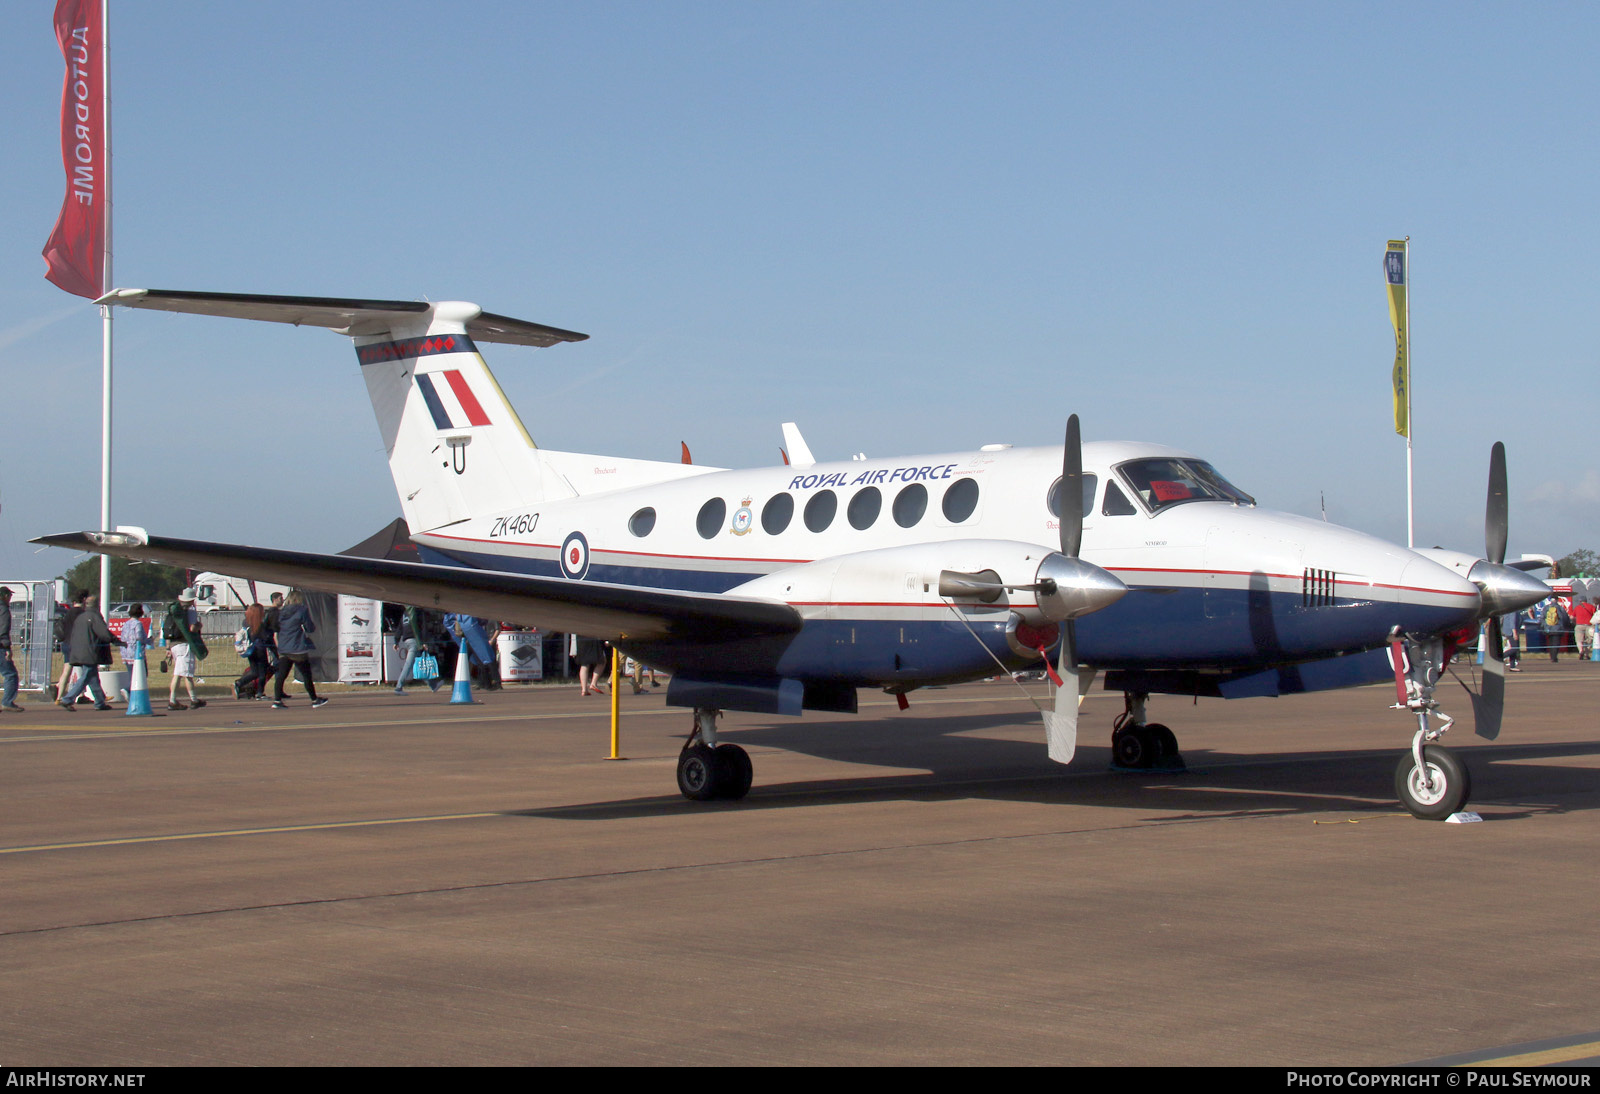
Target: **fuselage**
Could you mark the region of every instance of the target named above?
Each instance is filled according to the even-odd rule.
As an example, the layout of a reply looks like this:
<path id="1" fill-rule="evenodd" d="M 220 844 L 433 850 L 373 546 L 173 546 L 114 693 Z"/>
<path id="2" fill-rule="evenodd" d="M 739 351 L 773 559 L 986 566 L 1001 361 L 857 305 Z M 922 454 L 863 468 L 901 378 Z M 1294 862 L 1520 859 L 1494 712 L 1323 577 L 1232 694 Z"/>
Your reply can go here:
<path id="1" fill-rule="evenodd" d="M 941 598 L 936 577 L 941 571 L 994 572 L 1008 584 L 1028 585 L 1041 558 L 1058 548 L 1059 524 L 1051 499 L 1062 472 L 1060 447 L 994 447 L 976 452 L 692 474 L 671 465 L 672 479 L 499 511 L 413 536 L 435 560 L 581 581 L 764 597 L 790 603 L 807 619 L 803 632 L 779 649 L 764 649 L 751 660 L 751 672 L 887 686 L 968 677 L 1026 665 L 1039 656 L 1015 633 L 1036 606 L 1032 592 L 1013 589 L 989 603 Z M 1477 586 L 1418 554 L 1357 531 L 1259 507 L 1194 455 L 1151 444 L 1101 442 L 1084 445 L 1083 558 L 1113 573 L 1131 588 L 1127 596 L 1076 623 L 1079 659 L 1096 667 L 1227 672 L 1305 663 L 1378 648 L 1395 632 L 1436 633 L 1473 624 L 1480 606 Z M 595 480 L 604 482 L 604 462 L 596 457 Z"/>

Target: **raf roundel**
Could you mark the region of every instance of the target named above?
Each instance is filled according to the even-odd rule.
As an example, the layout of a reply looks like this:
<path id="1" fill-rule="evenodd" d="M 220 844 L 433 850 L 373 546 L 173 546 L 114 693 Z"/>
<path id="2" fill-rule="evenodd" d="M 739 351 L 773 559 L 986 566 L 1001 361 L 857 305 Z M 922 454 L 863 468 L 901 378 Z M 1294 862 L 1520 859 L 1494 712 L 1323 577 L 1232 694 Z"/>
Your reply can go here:
<path id="1" fill-rule="evenodd" d="M 567 536 L 562 545 L 560 557 L 562 576 L 576 580 L 582 580 L 588 572 L 590 559 L 589 545 L 583 533 L 575 531 Z"/>

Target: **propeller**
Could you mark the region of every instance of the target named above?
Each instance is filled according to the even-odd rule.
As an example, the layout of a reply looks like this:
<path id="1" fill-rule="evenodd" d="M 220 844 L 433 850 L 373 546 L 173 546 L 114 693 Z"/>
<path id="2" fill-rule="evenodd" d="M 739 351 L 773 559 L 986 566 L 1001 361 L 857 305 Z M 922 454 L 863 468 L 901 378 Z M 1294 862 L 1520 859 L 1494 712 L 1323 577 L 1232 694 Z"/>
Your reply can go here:
<path id="1" fill-rule="evenodd" d="M 1079 419 L 1075 414 L 1068 417 L 1059 498 L 1059 552 L 1048 553 L 1038 565 L 1033 583 L 1005 583 L 993 569 L 974 573 L 945 570 L 939 574 L 938 595 L 951 599 L 969 598 L 992 604 L 1006 591 L 1032 591 L 1035 595 L 1039 613 L 1048 622 L 1060 623 L 1061 650 L 1056 668 L 1050 665 L 1046 651 L 1048 638 L 1041 638 L 1039 647 L 1047 672 L 1056 687 L 1053 710 L 1043 712 L 1049 758 L 1066 765 L 1075 754 L 1078 701 L 1083 680 L 1077 665 L 1075 618 L 1108 606 L 1130 590 L 1113 574 L 1079 557 L 1083 531 L 1083 466 Z"/>
<path id="2" fill-rule="evenodd" d="M 1078 710 L 1081 684 L 1076 647 L 1075 620 L 1072 614 L 1063 618 L 1053 709 L 1042 714 L 1046 729 L 1047 751 L 1051 761 L 1068 764 L 1075 754 Z M 1082 491 L 1083 474 L 1080 426 L 1077 414 L 1069 415 L 1066 428 L 1059 510 L 1060 554 L 1070 563 L 1080 563 L 1078 556 L 1083 532 Z M 1048 593 L 1039 596 L 1042 604 Z M 1061 584 L 1057 579 L 1057 596 Z"/>
<path id="3" fill-rule="evenodd" d="M 1467 576 L 1480 587 L 1484 612 L 1489 612 L 1481 691 L 1474 695 L 1470 690 L 1476 734 L 1492 741 L 1498 737 L 1503 719 L 1506 668 L 1503 660 L 1501 614 L 1541 599 L 1548 592 L 1542 582 L 1521 571 L 1504 565 L 1508 536 L 1508 484 L 1504 443 L 1497 441 L 1492 445 L 1485 519 L 1486 553 L 1484 561 L 1474 565 Z"/>

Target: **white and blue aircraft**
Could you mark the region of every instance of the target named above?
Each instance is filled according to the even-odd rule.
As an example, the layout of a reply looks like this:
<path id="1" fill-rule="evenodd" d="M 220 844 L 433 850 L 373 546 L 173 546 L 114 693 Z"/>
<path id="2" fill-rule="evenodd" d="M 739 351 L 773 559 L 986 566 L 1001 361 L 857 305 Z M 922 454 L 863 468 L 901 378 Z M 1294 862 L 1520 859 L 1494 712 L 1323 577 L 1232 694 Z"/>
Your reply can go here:
<path id="1" fill-rule="evenodd" d="M 672 673 L 667 702 L 695 711 L 677 771 L 680 790 L 691 799 L 743 798 L 753 779 L 748 754 L 716 736 L 719 712 L 855 712 L 858 688 L 878 688 L 900 697 L 925 686 L 1043 667 L 1057 683 L 1053 708 L 1043 712 L 1050 758 L 1066 764 L 1074 756 L 1078 701 L 1099 673 L 1128 699 L 1111 741 L 1116 763 L 1135 768 L 1178 761 L 1176 736 L 1144 718 L 1150 693 L 1236 697 L 1290 694 L 1394 678 L 1418 728 L 1396 774 L 1397 794 L 1416 816 L 1441 818 L 1462 809 L 1470 792 L 1467 769 L 1435 740 L 1449 726 L 1432 693 L 1445 662 L 1482 620 L 1544 598 L 1545 584 L 1505 565 L 1505 471 L 1500 445 L 1491 466 L 1488 558 L 1441 553 L 1437 560 L 1346 528 L 1262 508 L 1203 459 L 1162 445 L 1080 441 L 1074 415 L 1063 447 L 1000 446 L 906 458 L 813 462 L 795 431 L 791 465 L 740 471 L 539 449 L 477 351 L 480 341 L 546 347 L 588 336 L 493 314 L 465 302 L 429 303 L 122 289 L 101 304 L 329 327 L 353 338 L 406 520 L 424 562 L 390 562 L 168 538 L 129 528 L 50 535 L 34 542 L 174 564 L 608 638 L 629 654 Z M 1480 729 L 1498 722 L 1499 687 L 1485 689 Z"/>

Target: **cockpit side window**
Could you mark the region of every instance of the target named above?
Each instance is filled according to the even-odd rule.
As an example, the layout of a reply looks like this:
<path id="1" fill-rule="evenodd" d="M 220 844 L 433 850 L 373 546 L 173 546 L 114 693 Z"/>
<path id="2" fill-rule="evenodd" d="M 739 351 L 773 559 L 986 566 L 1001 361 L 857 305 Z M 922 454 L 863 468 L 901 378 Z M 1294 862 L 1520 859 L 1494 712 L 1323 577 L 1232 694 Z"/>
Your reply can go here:
<path id="1" fill-rule="evenodd" d="M 1108 516 L 1132 515 L 1136 513 L 1137 509 L 1128 499 L 1121 489 L 1113 482 L 1108 481 L 1102 506 L 1102 514 Z"/>
<path id="2" fill-rule="evenodd" d="M 1118 467 L 1125 481 L 1153 513 L 1171 505 L 1191 501 L 1225 501 L 1233 504 L 1254 505 L 1254 499 L 1231 485 L 1205 461 L 1173 458 L 1152 458 L 1125 462 Z"/>

